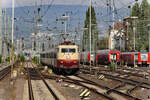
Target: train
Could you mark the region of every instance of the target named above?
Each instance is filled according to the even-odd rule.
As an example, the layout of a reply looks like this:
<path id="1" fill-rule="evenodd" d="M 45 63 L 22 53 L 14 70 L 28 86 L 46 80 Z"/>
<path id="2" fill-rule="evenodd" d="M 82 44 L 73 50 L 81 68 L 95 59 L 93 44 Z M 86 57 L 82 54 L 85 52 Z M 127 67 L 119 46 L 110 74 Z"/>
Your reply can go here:
<path id="1" fill-rule="evenodd" d="M 109 64 L 112 62 L 116 62 L 119 63 L 120 61 L 120 52 L 117 50 L 97 50 L 96 52 L 92 51 L 91 50 L 91 55 L 90 57 L 90 52 L 89 51 L 81 52 L 80 53 L 80 63 L 83 64 L 88 64 L 89 65 L 90 64 L 90 60 L 91 60 L 91 64 L 94 65 L 98 64 L 102 65 Z"/>
<path id="2" fill-rule="evenodd" d="M 78 46 L 73 43 L 69 41 L 65 41 L 61 43 L 56 47 L 51 49 L 40 53 L 40 60 L 41 64 L 46 65 L 51 68 L 52 68 L 53 71 L 57 73 L 69 74 L 73 74 L 77 72 L 79 69 L 79 57 Z"/>
<path id="3" fill-rule="evenodd" d="M 84 52 L 80 52 L 80 56 L 79 54 L 80 58 L 80 62 L 81 64 L 85 64 L 89 65 L 90 64 L 90 60 L 91 60 L 91 64 L 94 65 L 95 63 L 95 52 L 93 52 L 92 50 L 91 55 L 90 57 L 90 52 L 86 51 Z"/>
<path id="4" fill-rule="evenodd" d="M 105 65 L 106 64 L 111 64 L 109 63 L 114 62 L 118 64 L 120 63 L 120 51 L 116 50 L 111 50 L 107 49 L 109 50 L 100 50 L 96 51 L 96 60 L 97 64 Z"/>
<path id="5" fill-rule="evenodd" d="M 88 51 L 80 52 L 80 63 L 83 64 L 90 64 L 90 58 L 91 60 L 91 64 L 94 65 L 108 65 L 112 63 L 113 62 L 119 65 L 119 64 L 133 66 L 135 64 L 140 66 L 145 65 L 149 65 L 150 63 L 150 52 L 142 52 L 144 51 L 136 52 L 121 52 L 118 50 L 113 50 L 107 49 L 105 50 L 100 50 L 94 51 L 96 52 L 91 51 L 91 55 L 90 57 L 90 52 Z"/>

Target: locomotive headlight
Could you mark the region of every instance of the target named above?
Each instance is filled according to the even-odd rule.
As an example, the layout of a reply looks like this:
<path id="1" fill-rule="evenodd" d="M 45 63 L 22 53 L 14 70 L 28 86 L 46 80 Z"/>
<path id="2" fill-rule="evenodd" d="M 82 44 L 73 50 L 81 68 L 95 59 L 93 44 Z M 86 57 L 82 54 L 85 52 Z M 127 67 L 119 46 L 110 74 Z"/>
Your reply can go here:
<path id="1" fill-rule="evenodd" d="M 74 61 L 74 63 L 77 63 L 77 61 Z"/>
<path id="2" fill-rule="evenodd" d="M 63 61 L 59 62 L 62 63 L 63 63 Z"/>

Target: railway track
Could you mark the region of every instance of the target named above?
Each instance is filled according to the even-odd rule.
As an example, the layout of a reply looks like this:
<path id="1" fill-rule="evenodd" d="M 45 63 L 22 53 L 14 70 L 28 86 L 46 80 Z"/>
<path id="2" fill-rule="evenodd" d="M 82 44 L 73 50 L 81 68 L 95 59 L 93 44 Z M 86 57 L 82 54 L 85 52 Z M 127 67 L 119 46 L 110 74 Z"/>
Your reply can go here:
<path id="1" fill-rule="evenodd" d="M 96 94 L 104 97 L 109 100 L 116 100 L 114 98 L 104 93 L 99 92 L 98 90 L 92 87 L 85 85 L 86 84 L 88 84 L 96 86 L 98 85 L 92 84 L 92 82 L 84 81 L 86 80 L 82 81 L 78 80 L 70 78 L 71 77 L 66 77 L 65 75 L 65 78 L 74 82 L 74 84 L 81 86 L 88 89 L 94 93 L 96 93 Z M 83 83 L 84 83 L 85 84 L 83 84 Z"/>
<path id="2" fill-rule="evenodd" d="M 69 77 L 65 76 L 66 77 L 52 76 L 48 75 L 44 75 L 45 78 L 56 80 L 57 79 L 61 79 L 65 82 L 68 82 L 69 83 L 78 85 L 88 89 L 94 93 L 100 96 L 102 96 L 107 99 L 110 100 L 116 100 L 115 98 L 109 95 L 110 94 L 113 92 L 126 98 L 130 98 L 132 100 L 142 100 L 142 99 L 135 97 L 130 94 L 128 94 L 118 91 L 117 89 L 124 86 L 124 84 L 121 84 L 117 86 L 114 88 L 110 88 L 106 86 L 98 84 L 98 83 L 92 81 L 79 76 L 74 76 L 79 78 L 82 80 L 73 79 Z M 107 90 L 106 91 L 105 93 L 100 92 L 97 90 L 98 88 L 103 89 Z M 96 87 L 99 87 L 97 88 L 90 87 L 84 84 L 92 85 Z"/>
<path id="3" fill-rule="evenodd" d="M 119 100 L 117 96 L 113 94 L 116 94 L 124 98 L 123 100 L 141 100 L 143 99 L 133 96 L 131 92 L 137 88 L 138 87 L 147 88 L 145 89 L 150 89 L 149 84 L 142 82 L 138 82 L 134 80 L 126 79 L 119 77 L 118 77 L 104 73 L 98 72 L 97 75 L 103 74 L 105 77 L 106 78 L 113 80 L 119 81 L 121 84 L 118 85 L 112 88 L 111 88 L 108 86 L 102 85 L 104 84 L 99 84 L 86 78 L 82 77 L 79 75 L 73 76 L 79 78 L 80 78 L 80 80 L 76 79 L 73 79 L 67 76 L 61 77 L 63 76 L 51 75 L 42 75 L 38 69 L 31 69 L 34 70 L 31 74 L 31 79 L 42 80 L 47 87 L 48 89 L 48 84 L 46 85 L 44 81 L 45 79 L 49 79 L 53 80 L 62 79 L 64 83 L 65 82 L 78 85 L 79 86 L 80 86 L 89 90 L 93 93 L 100 96 L 106 98 L 104 99 L 113 100 Z M 125 93 L 119 90 L 118 89 L 125 86 L 127 84 L 131 85 L 134 87 L 130 89 Z M 101 90 L 104 89 L 107 91 L 103 92 L 102 92 L 98 90 L 98 88 L 101 89 Z M 51 94 L 55 94 L 56 93 L 52 91 L 54 90 L 49 90 Z M 54 96 L 55 100 L 59 100 L 60 99 L 56 97 L 56 99 Z M 95 88 L 91 87 L 91 85 L 95 87 L 99 87 L 97 88 Z M 146 85 L 143 85 L 144 84 Z M 128 98 L 130 99 L 127 99 Z"/>
<path id="4" fill-rule="evenodd" d="M 11 69 L 10 67 L 11 66 L 7 67 L 0 71 L 0 80 L 1 80 L 9 74 Z"/>
<path id="5" fill-rule="evenodd" d="M 137 87 L 137 84 L 139 88 L 140 87 L 150 89 L 150 83 L 144 81 L 140 81 L 132 79 L 120 77 L 121 76 L 116 76 L 109 74 L 108 74 L 104 72 L 101 71 L 104 71 L 109 72 L 109 70 L 98 70 L 92 69 L 91 71 L 93 72 L 88 71 L 91 70 L 89 68 L 83 69 L 83 68 L 79 70 L 81 71 L 83 71 L 81 72 L 90 74 L 99 75 L 105 75 L 105 77 L 110 79 L 122 82 L 128 84 L 133 85 Z M 134 76 L 133 73 L 132 75 Z"/>
<path id="6" fill-rule="evenodd" d="M 127 77 L 132 76 L 134 76 L 142 78 L 144 78 L 146 77 L 142 74 L 136 74 L 140 72 L 140 70 L 132 69 L 116 69 L 118 70 L 112 72 L 116 73 L 121 74 L 125 74 L 129 76 Z M 106 71 L 104 72 L 108 71 L 106 72 L 111 72 L 109 69 L 98 69 L 95 70 L 93 67 L 91 70 L 95 71 L 93 72 L 98 71 Z M 80 68 L 82 71 L 82 69 L 89 70 L 89 68 L 87 68 L 83 67 L 85 68 Z M 99 66 L 99 68 L 101 67 L 104 68 L 104 65 L 100 65 L 102 66 Z M 136 71 L 136 73 L 130 72 L 131 71 Z M 94 67 L 96 66 L 91 66 Z M 129 72 L 124 72 L 127 71 Z M 123 72 L 123 70 L 124 70 L 124 71 Z"/>
<path id="7" fill-rule="evenodd" d="M 35 77 L 38 77 L 38 79 L 42 80 L 46 87 L 47 87 L 47 89 L 48 89 L 52 96 L 53 96 L 54 100 L 59 100 L 59 98 L 56 93 L 56 95 L 52 88 L 48 84 L 43 76 L 38 69 L 34 67 L 34 65 L 32 63 L 30 63 L 31 65 L 30 68 L 26 68 L 27 71 L 28 72 L 29 98 L 30 100 L 34 100 L 33 91 L 32 91 L 31 79 L 33 79 L 33 76 L 35 78 Z M 28 64 L 27 65 L 29 66 Z M 31 78 L 32 77 L 32 78 Z"/>
<path id="8" fill-rule="evenodd" d="M 0 71 L 0 80 L 4 79 L 11 71 L 11 66 L 9 66 L 5 68 Z M 17 60 L 14 64 L 14 65 L 18 63 L 18 62 Z"/>
<path id="9" fill-rule="evenodd" d="M 117 86 L 113 88 L 110 88 L 104 85 L 99 84 L 95 82 L 85 78 L 78 75 L 75 77 L 77 77 L 85 81 L 87 81 L 87 82 L 92 84 L 100 88 L 105 88 L 107 90 L 106 93 L 106 94 L 110 95 L 109 94 L 113 92 L 123 96 L 126 97 L 133 98 L 131 99 L 138 100 L 142 100 L 142 99 L 135 97 L 130 94 L 128 94 L 118 91 L 117 89 L 126 85 L 124 83 Z"/>
<path id="10" fill-rule="evenodd" d="M 33 91 L 31 81 L 31 77 L 29 68 L 27 68 L 28 77 L 28 86 L 29 96 L 29 100 L 34 100 Z M 27 62 L 27 67 L 29 66 Z"/>

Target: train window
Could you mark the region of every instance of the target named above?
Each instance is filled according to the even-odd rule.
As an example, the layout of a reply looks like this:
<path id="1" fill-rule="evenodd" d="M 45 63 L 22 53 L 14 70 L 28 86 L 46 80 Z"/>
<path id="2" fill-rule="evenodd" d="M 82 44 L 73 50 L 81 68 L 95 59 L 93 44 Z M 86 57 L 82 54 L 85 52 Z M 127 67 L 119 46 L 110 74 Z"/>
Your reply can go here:
<path id="1" fill-rule="evenodd" d="M 110 56 L 111 60 L 117 60 L 117 54 L 111 54 Z"/>
<path id="2" fill-rule="evenodd" d="M 64 53 L 68 52 L 68 49 L 67 48 L 63 48 L 62 47 L 61 52 Z"/>
<path id="3" fill-rule="evenodd" d="M 51 53 L 50 54 L 49 52 L 48 57 L 51 58 Z"/>
<path id="4" fill-rule="evenodd" d="M 54 58 L 54 52 L 52 52 L 52 58 Z"/>
<path id="5" fill-rule="evenodd" d="M 141 60 L 147 60 L 148 58 L 148 54 L 146 53 L 141 53 Z"/>
<path id="6" fill-rule="evenodd" d="M 69 52 L 74 53 L 77 51 L 73 48 L 74 49 L 69 49 Z"/>
<path id="7" fill-rule="evenodd" d="M 59 52 L 59 48 L 58 49 L 57 47 L 56 52 Z"/>

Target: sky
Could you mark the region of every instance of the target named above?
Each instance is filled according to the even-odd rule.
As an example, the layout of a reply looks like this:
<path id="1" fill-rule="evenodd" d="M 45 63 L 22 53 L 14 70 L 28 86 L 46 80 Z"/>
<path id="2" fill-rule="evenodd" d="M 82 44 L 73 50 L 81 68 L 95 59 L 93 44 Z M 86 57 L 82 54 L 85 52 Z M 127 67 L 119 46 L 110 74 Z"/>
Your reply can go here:
<path id="1" fill-rule="evenodd" d="M 34 5 L 38 4 L 37 5 L 41 4 L 45 5 L 43 4 L 51 4 L 52 1 L 52 4 L 59 5 L 89 5 L 89 1 L 91 0 L 15 0 L 15 5 L 16 7 L 21 6 L 27 6 Z M 123 6 L 127 4 L 133 5 L 133 4 L 135 0 L 114 0 L 117 2 L 115 2 L 117 7 L 119 7 Z M 92 0 L 92 3 L 97 6 L 106 6 L 106 1 L 108 0 Z M 11 4 L 12 0 L 2 0 L 2 7 L 11 7 Z M 140 2 L 143 0 L 137 0 Z M 148 0 L 149 1 L 150 3 L 150 0 Z"/>

